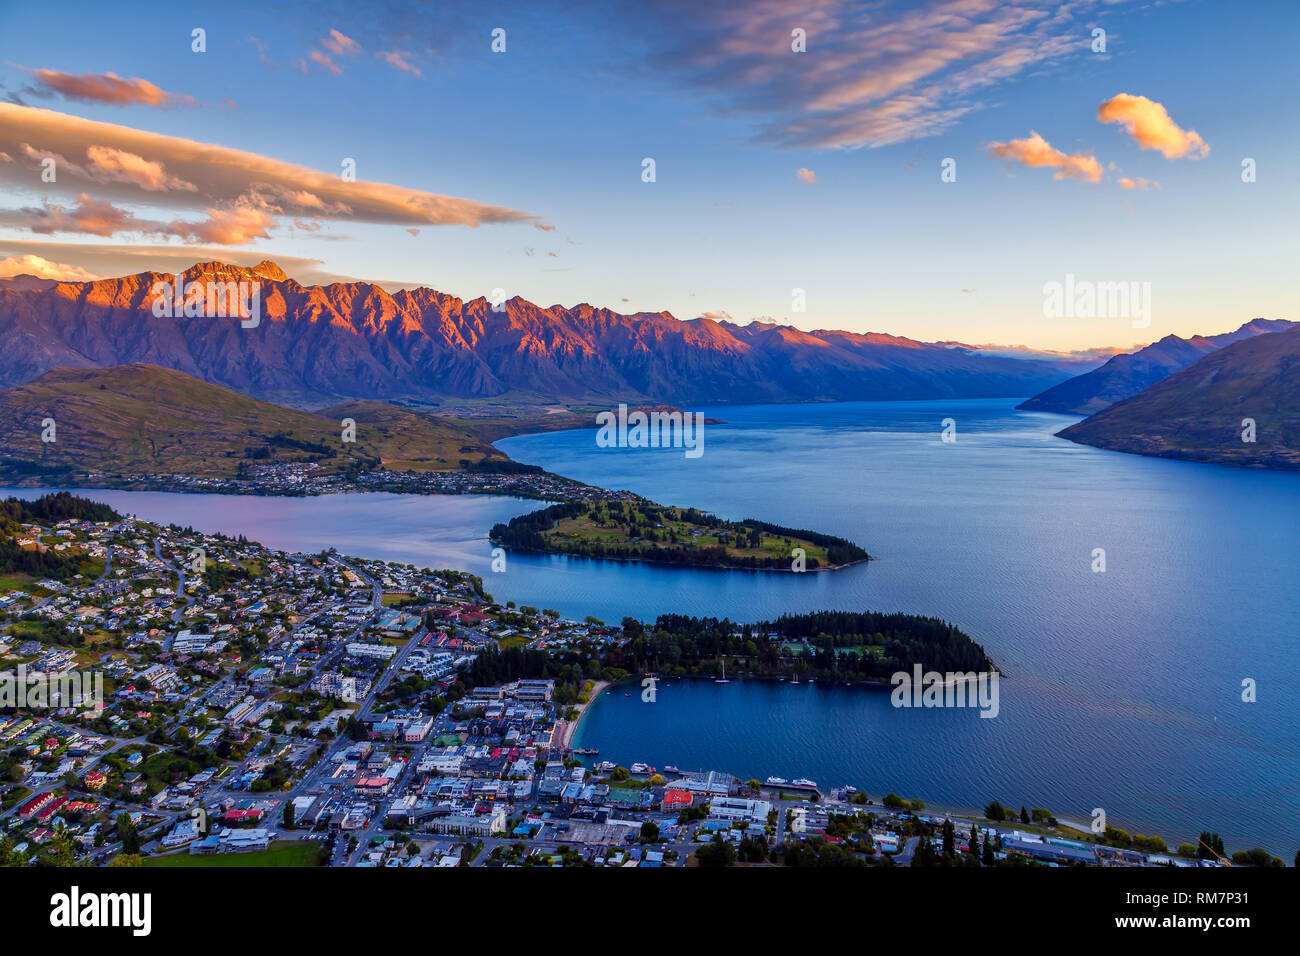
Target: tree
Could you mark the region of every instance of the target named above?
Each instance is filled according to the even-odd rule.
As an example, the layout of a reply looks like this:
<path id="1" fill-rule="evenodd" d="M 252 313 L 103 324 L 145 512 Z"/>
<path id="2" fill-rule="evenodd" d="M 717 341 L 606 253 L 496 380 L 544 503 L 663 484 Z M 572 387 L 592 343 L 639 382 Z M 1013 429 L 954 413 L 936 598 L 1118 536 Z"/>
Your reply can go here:
<path id="1" fill-rule="evenodd" d="M 1208 860 L 1223 856 L 1225 852 L 1223 841 L 1219 835 L 1210 831 L 1202 831 L 1199 838 L 1197 849 L 1197 858 Z"/>
<path id="2" fill-rule="evenodd" d="M 141 856 L 134 854 L 119 854 L 107 863 L 107 867 L 142 867 L 142 860 Z"/>
<path id="3" fill-rule="evenodd" d="M 295 828 L 295 814 L 294 805 L 292 800 L 286 800 L 283 811 L 282 820 L 284 828 L 291 830 Z"/>
<path id="4" fill-rule="evenodd" d="M 950 858 L 955 855 L 955 828 L 951 820 L 946 820 L 943 826 L 942 834 L 943 844 L 943 855 Z"/>
<path id="5" fill-rule="evenodd" d="M 1022 824 L 1027 824 L 1031 822 L 1030 816 L 1025 806 L 1022 805 L 1020 812 L 1020 820 Z"/>
<path id="6" fill-rule="evenodd" d="M 732 866 L 736 860 L 736 851 L 732 844 L 722 839 L 721 834 L 715 834 L 711 843 L 702 846 L 695 852 L 695 858 L 701 867 L 712 868 L 720 868 Z"/>
<path id="7" fill-rule="evenodd" d="M 984 866 L 996 866 L 996 860 L 994 856 L 991 838 L 986 838 L 984 842 L 982 858 L 982 862 Z"/>
<path id="8" fill-rule="evenodd" d="M 616 782 L 624 781 L 630 779 L 630 773 L 627 768 L 617 765 L 611 773 L 610 780 Z"/>
<path id="9" fill-rule="evenodd" d="M 140 851 L 140 841 L 137 829 L 126 812 L 121 812 L 117 818 L 116 827 L 118 835 L 123 845 L 122 852 L 131 855 L 138 855 Z"/>
<path id="10" fill-rule="evenodd" d="M 1004 820 L 1006 812 L 998 800 L 993 800 L 985 807 L 985 817 L 991 820 L 998 821 Z"/>
<path id="11" fill-rule="evenodd" d="M 643 843 L 656 843 L 659 838 L 659 826 L 652 821 L 645 821 L 642 825 L 640 831 L 640 841 Z"/>
<path id="12" fill-rule="evenodd" d="M 972 825 L 968 842 L 968 852 L 973 859 L 979 859 L 979 837 L 977 827 Z"/>

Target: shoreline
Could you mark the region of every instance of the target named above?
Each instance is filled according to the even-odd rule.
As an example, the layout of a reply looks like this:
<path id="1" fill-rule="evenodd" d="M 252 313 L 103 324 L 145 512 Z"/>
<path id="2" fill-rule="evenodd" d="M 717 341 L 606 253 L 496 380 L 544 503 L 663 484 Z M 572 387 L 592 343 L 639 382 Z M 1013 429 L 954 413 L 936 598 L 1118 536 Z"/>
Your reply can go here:
<path id="1" fill-rule="evenodd" d="M 610 561 L 624 563 L 637 563 L 660 567 L 680 568 L 687 570 L 723 570 L 786 574 L 811 574 L 842 570 L 879 559 L 871 556 L 838 565 L 830 565 L 799 572 L 783 567 L 748 567 L 740 565 L 718 564 L 694 564 L 655 560 L 637 557 L 620 557 L 583 555 L 561 550 L 532 549 L 509 546 L 504 546 L 508 551 L 517 551 L 524 554 L 534 554 L 564 557 L 573 559 L 595 561 Z M 502 546 L 498 540 L 489 538 L 494 546 Z"/>
<path id="2" fill-rule="evenodd" d="M 558 744 L 559 749 L 567 751 L 571 750 L 575 738 L 583 720 L 591 707 L 595 702 L 612 684 L 607 681 L 596 681 L 587 700 L 578 704 L 578 716 L 571 721 L 566 719 L 563 723 Z"/>

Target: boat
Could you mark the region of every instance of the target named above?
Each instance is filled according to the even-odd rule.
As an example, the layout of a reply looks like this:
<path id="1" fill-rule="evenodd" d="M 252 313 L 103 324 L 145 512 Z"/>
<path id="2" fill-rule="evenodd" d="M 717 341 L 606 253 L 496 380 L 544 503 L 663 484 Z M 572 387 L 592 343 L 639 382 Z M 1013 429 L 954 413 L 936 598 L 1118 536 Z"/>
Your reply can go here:
<path id="1" fill-rule="evenodd" d="M 721 662 L 722 676 L 719 678 L 715 678 L 714 682 L 724 684 L 729 683 L 729 681 L 726 677 L 725 672 L 725 660 Z"/>
<path id="2" fill-rule="evenodd" d="M 665 772 L 676 773 L 682 773 L 675 765 L 666 765 L 665 769 L 664 767 Z"/>
<path id="3" fill-rule="evenodd" d="M 638 762 L 631 765 L 630 771 L 634 774 L 648 774 L 653 773 L 655 768 L 647 764 Z"/>
<path id="4" fill-rule="evenodd" d="M 797 778 L 792 781 L 792 785 L 797 787 L 816 788 L 817 784 L 813 781 L 806 778 Z"/>
<path id="5" fill-rule="evenodd" d="M 765 783 L 769 785 L 778 786 L 786 785 L 789 781 L 784 778 L 774 776 L 770 776 L 766 779 Z"/>
<path id="6" fill-rule="evenodd" d="M 576 748 L 571 752 L 578 755 L 583 755 L 594 756 L 599 754 L 599 750 L 596 748 L 589 747 L 587 748 Z"/>

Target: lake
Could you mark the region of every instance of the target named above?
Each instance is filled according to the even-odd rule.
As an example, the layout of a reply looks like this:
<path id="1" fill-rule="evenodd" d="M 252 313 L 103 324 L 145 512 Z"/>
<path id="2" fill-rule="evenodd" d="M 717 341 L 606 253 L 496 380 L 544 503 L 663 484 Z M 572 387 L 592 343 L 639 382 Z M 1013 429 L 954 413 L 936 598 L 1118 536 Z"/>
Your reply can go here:
<path id="1" fill-rule="evenodd" d="M 701 408 L 726 423 L 706 427 L 703 457 L 688 460 L 680 449 L 599 449 L 592 430 L 520 436 L 497 443 L 512 457 L 582 481 L 635 491 L 662 503 L 694 505 L 733 519 L 749 517 L 841 535 L 864 546 L 877 560 L 840 571 L 804 575 L 667 568 L 556 557 L 510 555 L 505 574 L 491 574 L 487 528 L 540 504 L 504 498 L 356 495 L 295 499 L 95 491 L 90 496 L 149 519 L 240 534 L 289 551 L 322 549 L 477 572 L 495 597 L 613 621 L 672 611 L 753 621 L 819 608 L 898 610 L 945 617 L 983 644 L 1004 673 L 998 718 L 982 720 L 974 710 L 893 709 L 885 692 L 759 682 L 665 684 L 653 706 L 614 691 L 589 709 L 581 741 L 619 759 L 725 770 L 744 776 L 800 776 L 963 807 L 1002 803 L 1048 807 L 1065 818 L 1086 820 L 1100 806 L 1114 824 L 1180 841 L 1215 828 L 1233 850 L 1260 845 L 1289 861 L 1300 843 L 1300 575 L 1300 475 L 1143 458 L 1077 446 L 1052 436 L 1074 418 L 1015 410 L 1010 399 Z M 1241 701 L 1243 679 L 1257 681 L 1257 702 Z M 956 422 L 956 442 L 940 440 L 945 417 Z M 1093 571 L 1098 548 L 1105 552 L 1105 572 Z"/>

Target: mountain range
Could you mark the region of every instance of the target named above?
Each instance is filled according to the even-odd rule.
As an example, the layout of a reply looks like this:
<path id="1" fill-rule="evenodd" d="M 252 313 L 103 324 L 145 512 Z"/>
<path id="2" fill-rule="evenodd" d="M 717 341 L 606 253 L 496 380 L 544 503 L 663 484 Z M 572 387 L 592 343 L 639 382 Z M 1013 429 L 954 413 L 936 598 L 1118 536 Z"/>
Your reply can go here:
<path id="1" fill-rule="evenodd" d="M 1232 332 L 1208 336 L 1197 335 L 1187 339 L 1174 335 L 1169 335 L 1152 344 L 1133 352 L 1116 355 L 1099 367 L 1054 386 L 1019 405 L 1019 409 L 1090 415 L 1141 392 L 1145 388 L 1190 365 L 1204 356 L 1241 340 L 1292 328 L 1294 322 L 1256 318 Z"/>
<path id="2" fill-rule="evenodd" d="M 706 318 L 678 320 L 667 312 L 623 314 L 589 305 L 541 307 L 517 297 L 494 305 L 483 297 L 467 300 L 426 288 L 389 292 L 367 281 L 304 287 L 268 260 L 252 268 L 202 262 L 183 273 L 186 280 L 259 281 L 261 317 L 255 329 L 228 318 L 156 316 L 152 309 L 154 283 L 173 279 L 157 272 L 84 282 L 0 282 L 0 386 L 22 384 L 56 367 L 95 368 L 144 363 L 167 367 L 259 398 L 305 408 L 358 398 L 433 405 L 451 400 L 712 404 L 1018 396 L 1037 393 L 1078 372 L 1078 360 L 996 355 L 884 334 L 802 330 L 772 323 L 738 324 Z"/>
<path id="3" fill-rule="evenodd" d="M 1300 326 L 1288 330 L 1244 339 L 1210 353 L 1180 371 L 1058 433 L 1068 440 L 1112 450 L 1200 461 L 1273 468 L 1300 469 Z"/>

